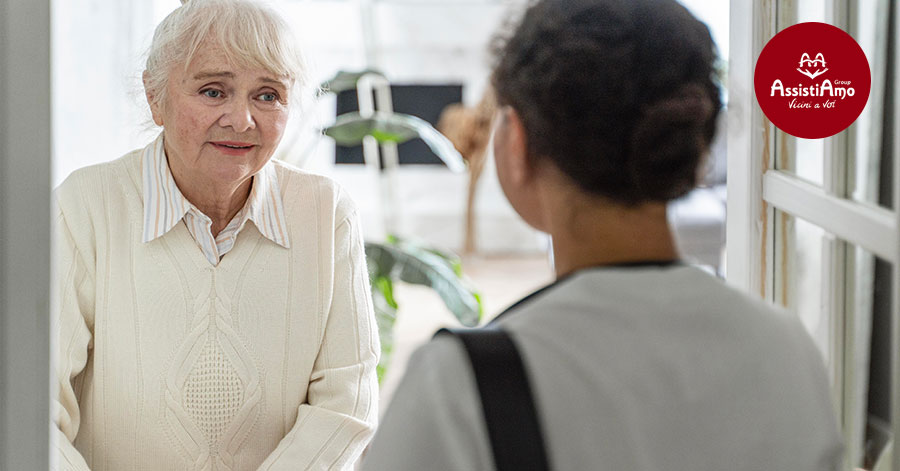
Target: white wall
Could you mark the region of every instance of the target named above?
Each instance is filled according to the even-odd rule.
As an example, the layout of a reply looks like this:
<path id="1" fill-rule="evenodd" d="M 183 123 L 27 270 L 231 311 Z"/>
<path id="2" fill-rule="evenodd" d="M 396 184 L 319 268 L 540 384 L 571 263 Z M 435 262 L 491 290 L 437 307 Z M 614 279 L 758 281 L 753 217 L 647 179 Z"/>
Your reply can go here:
<path id="1" fill-rule="evenodd" d="M 114 159 L 150 140 L 154 132 L 147 132 L 145 124 L 150 118 L 143 101 L 140 78 L 143 51 L 149 46 L 154 20 L 153 3 L 147 1 L 91 0 L 79 1 L 55 0 L 52 8 L 53 42 L 53 93 L 56 98 L 53 105 L 54 142 L 53 185 L 57 185 L 76 168 Z"/>

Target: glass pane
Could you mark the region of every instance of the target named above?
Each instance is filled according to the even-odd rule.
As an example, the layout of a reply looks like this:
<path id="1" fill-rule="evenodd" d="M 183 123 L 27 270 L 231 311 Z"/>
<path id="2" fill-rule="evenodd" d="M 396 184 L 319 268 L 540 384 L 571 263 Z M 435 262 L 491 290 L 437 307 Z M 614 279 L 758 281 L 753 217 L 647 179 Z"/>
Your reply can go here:
<path id="1" fill-rule="evenodd" d="M 860 0 L 854 3 L 855 10 L 855 20 L 851 27 L 851 31 L 866 55 L 872 75 L 872 85 L 868 102 L 863 112 L 851 128 L 849 189 L 849 195 L 855 200 L 892 207 L 892 197 L 890 193 L 892 174 L 890 149 L 885 149 L 883 126 L 885 115 L 885 99 L 887 52 L 888 0 Z"/>
<path id="2" fill-rule="evenodd" d="M 798 316 L 814 340 L 828 366 L 829 373 L 833 373 L 835 364 L 831 354 L 832 334 L 832 321 L 823 307 L 828 279 L 823 274 L 823 249 L 826 245 L 827 233 L 819 227 L 783 212 L 775 210 L 775 238 L 783 242 L 776 247 L 775 258 L 774 292 L 776 301 Z"/>
<path id="3" fill-rule="evenodd" d="M 867 251 L 858 247 L 853 247 L 847 253 L 846 311 L 845 364 L 844 370 L 847 382 L 844 401 L 847 409 L 845 427 L 849 427 L 848 446 L 851 462 L 855 466 L 865 466 L 868 470 L 884 449 L 890 422 L 890 331 L 891 269 L 890 264 Z"/>
<path id="4" fill-rule="evenodd" d="M 775 168 L 796 174 L 797 176 L 817 185 L 823 185 L 824 179 L 824 139 L 812 139 L 814 140 L 796 138 L 776 129 Z M 786 2 L 779 4 L 778 17 L 778 27 L 779 31 L 789 26 L 803 22 L 828 22 L 830 15 L 826 15 L 826 3 L 819 0 L 799 0 L 794 2 Z"/>
<path id="5" fill-rule="evenodd" d="M 787 2 L 783 1 L 778 4 L 778 26 L 779 30 L 783 29 L 794 24 L 805 22 L 816 22 L 831 23 L 830 18 L 826 11 L 826 2 L 819 0 L 797 0 Z"/>
<path id="6" fill-rule="evenodd" d="M 854 349 L 855 364 L 860 372 L 855 385 L 861 397 L 854 404 L 860 416 L 865 417 L 864 440 L 862 448 L 863 463 L 868 470 L 881 456 L 887 443 L 891 420 L 891 354 L 892 342 L 897 341 L 890 336 L 891 329 L 892 277 L 890 263 L 861 249 L 857 249 L 857 258 L 858 282 L 855 290 L 856 318 L 855 322 L 858 327 Z"/>
<path id="7" fill-rule="evenodd" d="M 776 168 L 792 173 L 803 179 L 820 186 L 824 184 L 824 161 L 825 139 L 804 139 L 794 137 L 779 130 L 777 131 Z"/>
<path id="8" fill-rule="evenodd" d="M 813 339 L 825 361 L 833 389 L 834 397 L 841 410 L 843 427 L 847 444 L 846 452 L 851 465 L 868 469 L 883 453 L 890 429 L 891 385 L 890 354 L 892 346 L 890 318 L 892 297 L 891 265 L 867 251 L 840 240 L 816 225 L 776 210 L 774 227 L 776 244 L 773 294 L 778 302 L 797 315 Z"/>

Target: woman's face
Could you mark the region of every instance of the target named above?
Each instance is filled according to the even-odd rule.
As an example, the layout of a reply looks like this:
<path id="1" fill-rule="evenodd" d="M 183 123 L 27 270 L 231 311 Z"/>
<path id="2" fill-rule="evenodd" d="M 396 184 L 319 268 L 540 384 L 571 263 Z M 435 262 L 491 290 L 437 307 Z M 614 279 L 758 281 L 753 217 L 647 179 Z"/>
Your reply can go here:
<path id="1" fill-rule="evenodd" d="M 229 62 L 219 48 L 204 45 L 200 47 L 188 69 L 176 65 L 169 73 L 165 103 L 150 103 L 154 121 L 164 128 L 166 154 L 173 174 L 180 185 L 226 186 L 239 185 L 261 169 L 269 160 L 281 139 L 288 116 L 288 95 L 290 84 L 287 79 L 275 76 L 266 70 L 241 67 Z"/>

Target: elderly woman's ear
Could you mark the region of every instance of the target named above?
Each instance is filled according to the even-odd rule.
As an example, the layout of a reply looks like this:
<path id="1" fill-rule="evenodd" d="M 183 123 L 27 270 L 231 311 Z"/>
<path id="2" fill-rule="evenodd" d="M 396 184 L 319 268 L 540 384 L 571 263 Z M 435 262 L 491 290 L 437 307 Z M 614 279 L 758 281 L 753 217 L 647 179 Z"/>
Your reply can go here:
<path id="1" fill-rule="evenodd" d="M 149 74 L 147 70 L 144 70 L 142 77 L 146 97 L 154 123 L 159 126 L 163 126 L 163 122 L 161 110 L 159 109 L 160 105 L 149 85 Z"/>

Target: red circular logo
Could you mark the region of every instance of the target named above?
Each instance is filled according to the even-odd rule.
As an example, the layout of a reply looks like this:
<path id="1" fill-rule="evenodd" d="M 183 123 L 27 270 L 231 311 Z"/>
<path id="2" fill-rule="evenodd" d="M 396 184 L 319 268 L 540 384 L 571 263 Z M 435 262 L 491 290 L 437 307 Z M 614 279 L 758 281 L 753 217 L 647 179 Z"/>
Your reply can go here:
<path id="1" fill-rule="evenodd" d="M 867 102 L 871 84 L 869 64 L 863 51 L 851 36 L 837 27 L 823 23 L 807 22 L 788 27 L 773 37 L 763 49 L 756 64 L 754 80 L 756 97 L 764 113 L 776 127 L 796 137 L 811 139 L 831 136 L 845 129 L 857 119 Z"/>

